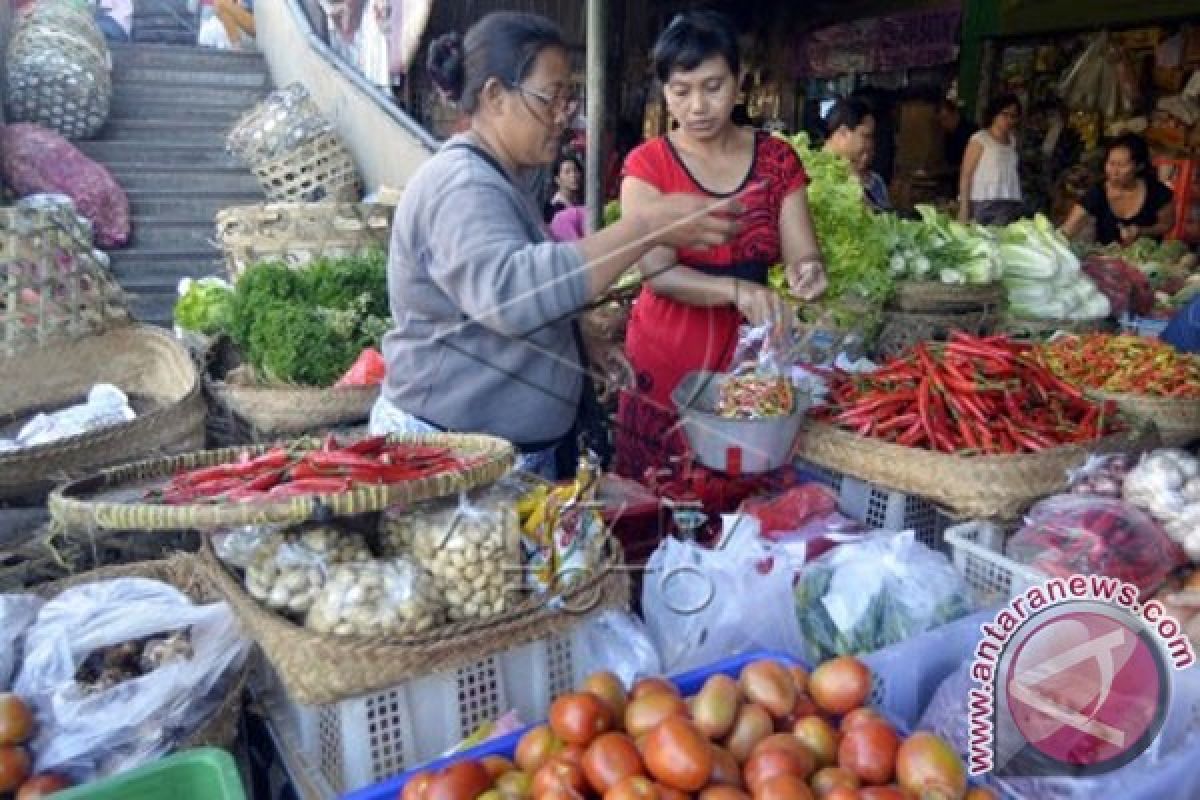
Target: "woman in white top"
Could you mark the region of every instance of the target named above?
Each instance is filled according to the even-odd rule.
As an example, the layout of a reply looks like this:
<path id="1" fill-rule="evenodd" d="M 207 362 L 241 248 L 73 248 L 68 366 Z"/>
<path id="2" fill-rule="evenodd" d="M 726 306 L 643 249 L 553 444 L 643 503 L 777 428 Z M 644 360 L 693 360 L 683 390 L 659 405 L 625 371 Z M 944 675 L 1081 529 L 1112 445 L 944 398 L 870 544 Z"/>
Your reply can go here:
<path id="1" fill-rule="evenodd" d="M 1021 105 L 1015 95 L 1000 96 L 990 103 L 985 113 L 984 128 L 971 137 L 965 153 L 960 177 L 959 218 L 962 222 L 974 221 L 990 225 L 1005 225 L 1023 216 L 1025 211 L 1018 170 L 1017 136 L 1015 130 L 1021 115 Z"/>

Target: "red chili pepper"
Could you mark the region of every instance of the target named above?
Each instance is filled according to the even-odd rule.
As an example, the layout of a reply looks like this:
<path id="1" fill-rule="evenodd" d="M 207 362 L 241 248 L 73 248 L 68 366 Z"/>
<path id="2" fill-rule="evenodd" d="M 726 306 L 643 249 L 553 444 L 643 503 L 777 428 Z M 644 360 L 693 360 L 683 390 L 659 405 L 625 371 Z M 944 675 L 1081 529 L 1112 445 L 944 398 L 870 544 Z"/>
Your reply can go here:
<path id="1" fill-rule="evenodd" d="M 381 454 L 387 444 L 387 436 L 372 436 L 360 440 L 349 445 L 344 448 L 344 452 L 352 453 L 364 456 L 373 456 Z"/>
<path id="2" fill-rule="evenodd" d="M 358 468 L 377 468 L 382 466 L 381 460 L 345 451 L 326 451 L 307 454 L 302 460 L 320 469 L 327 468 L 351 467 Z"/>
<path id="3" fill-rule="evenodd" d="M 342 478 L 311 478 L 278 485 L 267 493 L 271 498 L 292 497 L 314 494 L 326 494 L 339 493 L 351 489 L 351 484 L 349 480 Z"/>

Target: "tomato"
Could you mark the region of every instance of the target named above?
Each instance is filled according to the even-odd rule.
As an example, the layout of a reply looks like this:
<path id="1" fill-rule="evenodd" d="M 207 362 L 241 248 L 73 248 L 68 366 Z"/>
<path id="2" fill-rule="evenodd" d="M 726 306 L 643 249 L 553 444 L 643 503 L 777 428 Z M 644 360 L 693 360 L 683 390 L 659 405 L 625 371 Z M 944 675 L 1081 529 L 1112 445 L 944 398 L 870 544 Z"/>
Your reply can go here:
<path id="1" fill-rule="evenodd" d="M 23 748 L 18 746 L 1 746 L 0 751 L 0 793 L 14 791 L 28 778 L 31 768 L 31 764 L 29 756 Z"/>
<path id="2" fill-rule="evenodd" d="M 532 796 L 532 778 L 528 773 L 521 771 L 514 771 L 505 773 L 497 778 L 495 782 L 496 789 L 505 800 L 525 800 Z"/>
<path id="3" fill-rule="evenodd" d="M 492 787 L 492 781 L 485 768 L 477 761 L 463 761 L 448 766 L 434 774 L 423 794 L 423 800 L 474 800 Z"/>
<path id="4" fill-rule="evenodd" d="M 807 784 L 799 777 L 789 774 L 780 774 L 767 779 L 760 784 L 753 794 L 754 800 L 813 800 L 813 793 Z"/>
<path id="5" fill-rule="evenodd" d="M 16 695 L 11 693 L 0 693 L 0 746 L 18 745 L 23 743 L 29 739 L 33 731 L 34 721 L 32 713 L 26 703 Z"/>
<path id="6" fill-rule="evenodd" d="M 750 796 L 739 789 L 729 786 L 710 786 L 702 791 L 698 796 L 698 800 L 751 800 Z"/>
<path id="7" fill-rule="evenodd" d="M 692 796 L 688 793 L 664 785 L 659 783 L 655 783 L 655 787 L 661 800 L 691 800 Z"/>
<path id="8" fill-rule="evenodd" d="M 870 721 L 884 721 L 883 717 L 874 709 L 865 707 L 855 709 L 844 716 L 841 721 L 839 729 L 842 735 L 856 727 L 863 722 Z"/>
<path id="9" fill-rule="evenodd" d="M 648 734 L 645 747 L 645 764 L 649 773 L 658 781 L 671 787 L 685 791 L 696 791 L 707 785 L 712 769 L 713 761 L 712 746 L 706 737 L 690 722 L 680 717 L 671 717 L 662 723 Z"/>
<path id="10" fill-rule="evenodd" d="M 789 672 L 792 678 L 797 693 L 807 693 L 808 689 L 809 676 L 809 672 L 803 667 L 796 665 L 789 667 Z"/>
<path id="11" fill-rule="evenodd" d="M 405 783 L 400 796 L 400 800 L 424 800 L 424 796 L 429 784 L 432 779 L 432 773 L 424 771 L 414 775 Z"/>
<path id="12" fill-rule="evenodd" d="M 840 738 L 836 729 L 824 718 L 817 716 L 808 716 L 795 723 L 792 733 L 812 754 L 818 767 L 826 767 L 835 765 Z"/>
<path id="13" fill-rule="evenodd" d="M 515 765 L 507 758 L 500 756 L 494 755 L 485 757 L 480 761 L 492 779 L 494 781 L 502 775 L 508 772 L 515 770 Z"/>
<path id="14" fill-rule="evenodd" d="M 743 774 L 746 785 L 756 797 L 766 780 L 781 775 L 792 775 L 804 781 L 811 774 L 814 766 L 812 756 L 799 744 L 797 749 L 775 747 L 756 750 L 745 764 Z"/>
<path id="15" fill-rule="evenodd" d="M 966 795 L 967 781 L 965 766 L 957 754 L 944 739 L 928 732 L 916 732 L 901 743 L 896 755 L 896 769 L 897 783 L 912 792 L 919 794 L 936 792 L 953 800 L 958 800 Z"/>
<path id="16" fill-rule="evenodd" d="M 582 687 L 583 691 L 589 692 L 602 700 L 608 708 L 614 720 L 622 720 L 627 702 L 627 693 L 619 677 L 607 670 L 589 675 L 585 680 Z"/>
<path id="17" fill-rule="evenodd" d="M 633 741 L 625 734 L 610 732 L 601 735 L 594 740 L 584 754 L 582 764 L 589 783 L 594 790 L 602 794 L 606 792 L 627 776 L 644 774 L 642 759 Z"/>
<path id="18" fill-rule="evenodd" d="M 628 776 L 603 794 L 603 800 L 662 800 L 654 783 L 648 778 L 644 776 Z"/>
<path id="19" fill-rule="evenodd" d="M 775 718 L 782 718 L 791 712 L 795 704 L 796 692 L 794 681 L 788 669 L 777 662 L 768 660 L 760 660 L 747 665 L 742 671 L 739 680 L 739 686 L 747 699 L 762 706 Z"/>
<path id="20" fill-rule="evenodd" d="M 601 733 L 611 729 L 613 720 L 612 714 L 607 705 L 596 695 L 586 692 L 565 694 L 555 699 L 551 705 L 549 712 L 549 721 L 552 731 L 565 743 L 585 746 Z"/>
<path id="21" fill-rule="evenodd" d="M 915 796 L 899 787 L 895 786 L 882 786 L 880 787 L 870 787 L 859 790 L 859 796 L 860 800 L 916 800 Z"/>
<path id="22" fill-rule="evenodd" d="M 823 800 L 860 800 L 859 790 L 846 787 L 836 787 L 820 798 Z"/>
<path id="23" fill-rule="evenodd" d="M 505 796 L 496 788 L 492 788 L 478 796 L 477 800 L 505 800 Z"/>
<path id="24" fill-rule="evenodd" d="M 576 765 L 582 767 L 584 754 L 587 750 L 583 747 L 575 744 L 568 744 L 558 753 L 554 755 L 568 762 Z"/>
<path id="25" fill-rule="evenodd" d="M 746 703 L 739 709 L 732 731 L 725 741 L 725 745 L 740 763 L 744 763 L 749 756 L 755 745 L 774 731 L 774 723 L 769 713 L 759 705 L 752 703 Z"/>
<path id="26" fill-rule="evenodd" d="M 860 782 L 854 773 L 842 767 L 826 767 L 819 770 L 811 779 L 811 784 L 818 798 L 822 799 L 836 788 L 841 787 L 857 790 L 860 786 Z"/>
<path id="27" fill-rule="evenodd" d="M 864 704 L 871 690 L 871 676 L 867 667 L 858 659 L 851 656 L 840 656 L 823 663 L 814 670 L 809 678 L 809 693 L 819 708 L 823 711 L 833 714 L 846 714 Z"/>
<path id="28" fill-rule="evenodd" d="M 812 759 L 812 754 L 806 746 L 794 735 L 786 733 L 778 733 L 769 735 L 756 744 L 752 751 L 750 756 L 769 749 L 784 749 L 808 759 Z"/>
<path id="29" fill-rule="evenodd" d="M 516 749 L 514 760 L 523 771 L 532 774 L 552 756 L 562 751 L 564 744 L 547 725 L 540 725 L 533 728 L 520 738 Z"/>
<path id="30" fill-rule="evenodd" d="M 632 701 L 649 694 L 662 693 L 680 697 L 680 693 L 677 687 L 667 679 L 660 677 L 645 677 L 636 682 L 630 691 L 629 698 Z"/>
<path id="31" fill-rule="evenodd" d="M 625 728 L 630 735 L 636 738 L 652 730 L 665 720 L 674 716 L 685 717 L 689 715 L 686 703 L 678 696 L 655 691 L 633 699 L 627 706 L 625 716 Z"/>
<path id="32" fill-rule="evenodd" d="M 817 715 L 820 711 L 815 703 L 807 693 L 799 692 L 796 696 L 796 701 L 791 712 L 779 720 L 778 729 L 782 732 L 787 732 L 793 729 L 797 721 L 806 717 Z"/>
<path id="33" fill-rule="evenodd" d="M 543 793 L 539 795 L 535 795 L 534 800 L 583 800 L 583 796 L 566 787 L 558 786 L 554 786 Z"/>
<path id="34" fill-rule="evenodd" d="M 896 757 L 900 742 L 899 736 L 890 724 L 880 721 L 865 721 L 843 735 L 838 751 L 838 764 L 855 773 L 865 785 L 883 785 L 891 782 L 895 773 Z"/>
<path id="35" fill-rule="evenodd" d="M 721 739 L 729 733 L 733 726 L 741 699 L 737 682 L 722 673 L 710 677 L 699 692 L 692 700 L 690 705 L 692 718 L 697 727 L 709 738 L 715 740 Z"/>
<path id="36" fill-rule="evenodd" d="M 571 792 L 581 795 L 587 791 L 587 781 L 583 768 L 579 765 L 565 759 L 560 755 L 555 755 L 534 773 L 532 780 L 532 795 L 536 799 L 555 789 Z"/>
<path id="37" fill-rule="evenodd" d="M 19 789 L 16 796 L 16 800 L 39 800 L 71 786 L 70 780 L 57 774 L 45 773 L 30 778 Z"/>
<path id="38" fill-rule="evenodd" d="M 713 755 L 713 766 L 710 778 L 710 784 L 741 788 L 743 784 L 739 765 L 733 754 L 723 747 L 714 745 L 712 749 Z"/>

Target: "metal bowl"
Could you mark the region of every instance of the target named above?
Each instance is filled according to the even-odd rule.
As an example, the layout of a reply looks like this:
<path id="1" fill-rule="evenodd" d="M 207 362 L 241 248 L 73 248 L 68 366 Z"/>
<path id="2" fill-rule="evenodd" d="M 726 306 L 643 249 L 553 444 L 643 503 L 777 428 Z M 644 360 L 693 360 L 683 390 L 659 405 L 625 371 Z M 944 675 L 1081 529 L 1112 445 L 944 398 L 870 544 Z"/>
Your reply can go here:
<path id="1" fill-rule="evenodd" d="M 754 474 L 768 472 L 790 463 L 793 446 L 812 400 L 797 389 L 795 405 L 790 415 L 758 419 L 732 419 L 719 416 L 714 412 L 719 399 L 719 387 L 728 374 L 699 371 L 686 375 L 671 395 L 678 410 L 686 436 L 697 461 L 709 468 L 730 474 Z"/>

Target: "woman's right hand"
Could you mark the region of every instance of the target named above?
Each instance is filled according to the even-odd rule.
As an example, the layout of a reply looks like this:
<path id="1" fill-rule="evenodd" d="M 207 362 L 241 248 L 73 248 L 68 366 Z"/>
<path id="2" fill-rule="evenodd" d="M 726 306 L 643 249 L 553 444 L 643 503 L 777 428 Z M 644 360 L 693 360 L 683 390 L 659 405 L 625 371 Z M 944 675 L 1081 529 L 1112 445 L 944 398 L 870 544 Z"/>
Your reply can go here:
<path id="1" fill-rule="evenodd" d="M 758 284 L 734 279 L 732 291 L 733 295 L 732 299 L 742 316 L 754 327 L 769 325 L 780 325 L 791 317 L 792 310 L 780 295 L 772 289 Z"/>
<path id="2" fill-rule="evenodd" d="M 661 195 L 648 204 L 641 214 L 647 235 L 654 244 L 679 249 L 692 249 L 703 250 L 724 244 L 731 240 L 738 232 L 738 215 L 744 210 L 736 198 L 714 202 L 712 198 L 680 193 Z"/>

